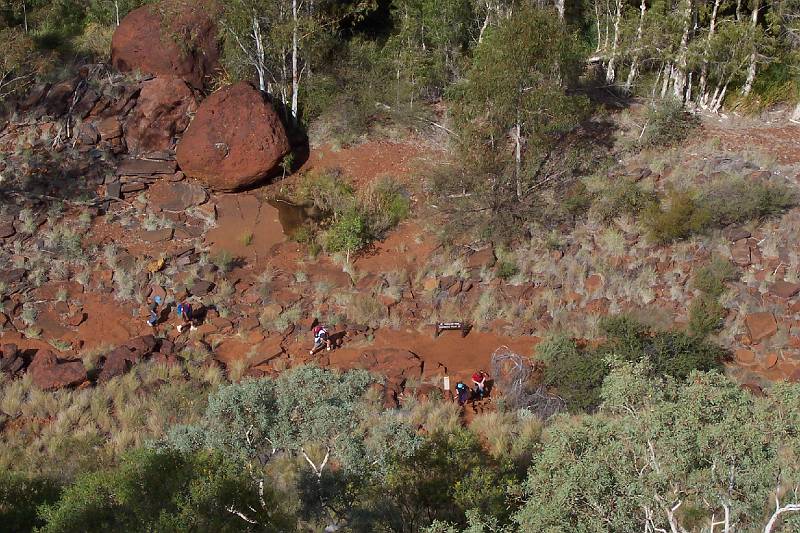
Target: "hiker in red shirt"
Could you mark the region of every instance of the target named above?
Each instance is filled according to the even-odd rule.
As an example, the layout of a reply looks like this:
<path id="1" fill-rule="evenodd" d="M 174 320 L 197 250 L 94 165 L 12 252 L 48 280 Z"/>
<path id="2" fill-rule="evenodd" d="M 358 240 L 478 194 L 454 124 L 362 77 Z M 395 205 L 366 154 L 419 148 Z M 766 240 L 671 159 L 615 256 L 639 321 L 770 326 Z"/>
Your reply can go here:
<path id="1" fill-rule="evenodd" d="M 487 373 L 482 370 L 475 372 L 472 376 L 472 380 L 475 386 L 474 391 L 475 396 L 479 399 L 483 399 L 486 394 L 486 383 L 489 376 Z"/>
<path id="2" fill-rule="evenodd" d="M 325 343 L 327 351 L 331 351 L 332 347 L 332 343 L 329 337 L 328 331 L 324 325 L 319 324 L 313 328 L 312 332 L 314 336 L 314 344 L 312 349 L 309 354 L 312 355 Z"/>

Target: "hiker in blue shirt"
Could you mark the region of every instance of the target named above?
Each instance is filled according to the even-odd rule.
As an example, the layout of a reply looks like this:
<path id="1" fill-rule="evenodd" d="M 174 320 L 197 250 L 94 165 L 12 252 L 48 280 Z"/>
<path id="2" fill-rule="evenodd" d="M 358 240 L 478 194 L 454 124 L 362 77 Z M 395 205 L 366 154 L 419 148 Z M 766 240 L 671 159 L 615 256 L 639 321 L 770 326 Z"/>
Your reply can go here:
<path id="1" fill-rule="evenodd" d="M 150 312 L 150 316 L 147 322 L 149 326 L 154 327 L 158 321 L 160 317 L 159 309 L 162 303 L 162 299 L 161 296 L 155 296 L 152 303 L 150 304 L 148 308 Z"/>

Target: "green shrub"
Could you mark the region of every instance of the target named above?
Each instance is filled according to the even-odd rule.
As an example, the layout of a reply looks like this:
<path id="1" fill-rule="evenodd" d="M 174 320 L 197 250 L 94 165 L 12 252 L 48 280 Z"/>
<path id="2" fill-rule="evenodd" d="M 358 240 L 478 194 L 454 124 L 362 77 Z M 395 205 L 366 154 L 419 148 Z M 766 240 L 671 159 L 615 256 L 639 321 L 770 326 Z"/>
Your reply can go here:
<path id="1" fill-rule="evenodd" d="M 576 412 L 593 410 L 600 404 L 601 398 L 600 394 L 603 381 L 609 371 L 609 367 L 603 356 L 592 351 L 579 348 L 575 341 L 563 336 L 559 336 L 543 342 L 537 346 L 536 357 L 545 364 L 543 382 L 549 387 L 554 387 L 557 393 L 564 399 L 571 410 Z"/>
<path id="2" fill-rule="evenodd" d="M 721 348 L 698 335 L 692 335 L 678 331 L 653 331 L 645 325 L 626 315 L 606 318 L 601 324 L 601 329 L 606 338 L 597 348 L 580 347 L 574 340 L 561 336 L 547 340 L 537 347 L 536 355 L 545 365 L 543 381 L 548 387 L 555 387 L 558 394 L 564 398 L 572 411 L 591 411 L 599 405 L 601 398 L 601 387 L 609 369 L 608 361 L 612 358 L 634 363 L 647 359 L 651 364 L 653 373 L 658 376 L 671 376 L 677 379 L 686 379 L 693 370 L 721 370 L 725 353 Z"/>
<path id="3" fill-rule="evenodd" d="M 644 223 L 651 239 L 655 242 L 663 244 L 686 238 L 693 234 L 705 231 L 710 225 L 712 221 L 712 216 L 710 211 L 694 199 L 687 191 L 674 191 L 669 194 L 668 205 L 665 207 L 654 204 L 644 213 Z"/>
<path id="4" fill-rule="evenodd" d="M 739 224 L 753 220 L 758 220 L 777 215 L 796 205 L 796 197 L 793 191 L 783 184 L 766 181 L 755 181 L 739 177 L 729 177 L 716 181 L 702 191 L 699 200 L 705 208 L 709 211 L 713 224 L 718 227 L 722 227 L 732 224 Z"/>
<path id="5" fill-rule="evenodd" d="M 640 141 L 641 146 L 657 147 L 675 145 L 686 139 L 692 131 L 700 124 L 697 117 L 687 112 L 683 104 L 675 99 L 665 99 L 648 109 L 645 129 Z"/>
<path id="6" fill-rule="evenodd" d="M 30 477 L 16 473 L 5 471 L 0 474 L 0 520 L 5 531 L 30 531 L 45 524 L 37 517 L 37 506 L 55 501 L 58 497 L 59 489 L 57 483 L 50 479 L 42 477 Z"/>
<path id="7" fill-rule="evenodd" d="M 680 331 L 657 332 L 645 342 L 643 355 L 647 355 L 653 364 L 656 375 L 668 375 L 678 379 L 686 379 L 695 370 L 707 371 L 716 370 L 721 371 L 723 367 L 722 362 L 725 357 L 725 351 L 715 344 L 695 335 L 690 335 Z"/>
<path id="8" fill-rule="evenodd" d="M 497 276 L 503 279 L 507 280 L 511 278 L 516 275 L 520 271 L 517 265 L 514 261 L 506 260 L 502 260 L 498 262 L 497 269 Z"/>
<path id="9" fill-rule="evenodd" d="M 708 294 L 704 294 L 694 299 L 690 305 L 689 312 L 689 320 L 688 327 L 690 332 L 695 336 L 704 337 L 720 329 L 727 312 L 723 306 L 719 303 L 718 299 Z"/>
<path id="10" fill-rule="evenodd" d="M 736 279 L 736 269 L 732 263 L 716 256 L 712 261 L 700 268 L 695 274 L 692 281 L 692 286 L 703 293 L 716 298 L 722 295 L 725 289 L 725 282 L 731 281 Z"/>
<path id="11" fill-rule="evenodd" d="M 635 182 L 627 180 L 622 180 L 611 185 L 602 191 L 594 201 L 591 210 L 598 219 L 607 222 L 622 214 L 635 215 L 648 209 L 657 204 L 656 195 L 652 192 L 646 191 Z"/>
<path id="12" fill-rule="evenodd" d="M 291 194 L 292 201 L 299 205 L 312 205 L 327 215 L 337 215 L 353 208 L 356 204 L 355 192 L 352 186 L 346 182 L 337 170 L 329 170 L 323 173 L 314 171 L 304 174 Z"/>
<path id="13" fill-rule="evenodd" d="M 330 227 L 327 231 L 325 237 L 327 251 L 332 253 L 341 252 L 345 252 L 348 256 L 352 253 L 360 249 L 367 241 L 367 226 L 364 215 L 358 208 L 354 207 L 341 215 Z"/>
<path id="14" fill-rule="evenodd" d="M 369 231 L 374 238 L 379 238 L 408 216 L 411 206 L 410 200 L 407 194 L 399 183 L 390 177 L 383 177 L 377 179 L 370 184 L 362 196 L 361 202 L 363 210 L 368 213 Z"/>

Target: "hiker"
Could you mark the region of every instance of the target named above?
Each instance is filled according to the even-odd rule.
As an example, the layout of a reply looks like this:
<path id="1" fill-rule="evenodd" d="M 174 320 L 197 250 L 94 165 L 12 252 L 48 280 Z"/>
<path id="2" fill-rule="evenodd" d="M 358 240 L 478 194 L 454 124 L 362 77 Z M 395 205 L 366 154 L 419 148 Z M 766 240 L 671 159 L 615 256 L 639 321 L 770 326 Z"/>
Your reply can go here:
<path id="1" fill-rule="evenodd" d="M 180 333 L 184 330 L 186 325 L 188 324 L 192 332 L 196 329 L 193 322 L 192 308 L 189 302 L 178 303 L 176 310 L 177 315 L 183 322 L 177 326 L 178 332 Z"/>
<path id="2" fill-rule="evenodd" d="M 489 377 L 487 373 L 481 370 L 472 374 L 472 380 L 475 386 L 474 390 L 475 396 L 479 399 L 483 399 L 486 394 L 486 382 Z"/>
<path id="3" fill-rule="evenodd" d="M 148 308 L 150 312 L 150 316 L 147 322 L 151 327 L 155 327 L 156 323 L 157 323 L 160 316 L 159 309 L 162 303 L 162 297 L 157 295 L 153 299 L 151 303 Z"/>
<path id="4" fill-rule="evenodd" d="M 331 351 L 332 347 L 332 343 L 329 337 L 328 331 L 324 325 L 319 324 L 313 328 L 312 332 L 314 336 L 314 345 L 309 355 L 312 355 L 325 343 L 327 351 Z"/>
<path id="5" fill-rule="evenodd" d="M 464 406 L 469 399 L 470 395 L 470 390 L 465 383 L 460 381 L 456 384 L 456 388 L 458 403 L 459 406 Z"/>

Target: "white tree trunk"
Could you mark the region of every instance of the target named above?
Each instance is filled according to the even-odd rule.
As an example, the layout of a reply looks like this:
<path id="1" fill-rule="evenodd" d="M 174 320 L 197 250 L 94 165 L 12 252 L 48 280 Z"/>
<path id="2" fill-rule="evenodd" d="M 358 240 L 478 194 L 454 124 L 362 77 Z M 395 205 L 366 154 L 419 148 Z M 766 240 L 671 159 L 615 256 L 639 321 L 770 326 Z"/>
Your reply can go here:
<path id="1" fill-rule="evenodd" d="M 636 49 L 634 52 L 634 58 L 629 71 L 625 86 L 625 92 L 630 93 L 633 82 L 638 72 L 638 61 L 640 53 L 639 48 L 641 45 L 644 19 L 646 10 L 646 0 L 641 0 L 640 9 L 640 17 L 637 29 L 636 44 Z"/>
<path id="2" fill-rule="evenodd" d="M 693 5 L 693 0 L 686 0 L 686 5 L 683 16 L 684 22 L 684 27 L 678 54 L 677 67 L 673 72 L 673 84 L 674 96 L 682 102 L 685 101 L 685 94 L 687 79 L 687 63 L 689 35 L 691 24 Z"/>
<path id="3" fill-rule="evenodd" d="M 616 56 L 619 43 L 620 33 L 620 24 L 622 16 L 623 3 L 622 0 L 616 0 L 616 9 L 614 21 L 614 35 L 613 37 L 611 54 L 607 65 L 606 78 L 606 82 L 609 84 L 613 84 L 616 77 L 615 67 L 616 69 Z"/>
<path id="4" fill-rule="evenodd" d="M 293 31 L 292 36 L 292 95 L 291 104 L 292 120 L 297 122 L 298 111 L 300 74 L 298 70 L 298 37 L 299 27 L 297 10 L 298 10 L 297 0 L 292 0 Z"/>
<path id="5" fill-rule="evenodd" d="M 770 518 L 764 529 L 764 533 L 771 533 L 778 519 L 783 513 L 790 512 L 795 512 L 800 511 L 800 504 L 789 504 L 783 507 L 780 507 L 776 505 L 776 509 Z"/>
<path id="6" fill-rule="evenodd" d="M 521 126 L 518 118 L 515 128 L 515 164 L 516 186 L 516 190 L 517 200 L 522 200 L 521 166 Z"/>
<path id="7" fill-rule="evenodd" d="M 664 71 L 664 78 L 662 83 L 661 98 L 665 98 L 668 90 L 670 81 L 672 80 L 674 69 L 673 65 L 671 64 L 666 65 Z"/>
<path id="8" fill-rule="evenodd" d="M 709 27 L 709 32 L 706 41 L 703 54 L 698 91 L 698 102 L 701 108 L 704 108 L 707 102 L 708 97 L 707 92 L 707 81 L 708 57 L 710 50 L 710 43 L 715 33 L 716 25 L 716 20 L 721 0 L 715 0 Z"/>
<path id="9" fill-rule="evenodd" d="M 748 96 L 752 90 L 752 87 L 755 79 L 757 68 L 757 52 L 755 40 L 755 36 L 757 25 L 757 21 L 759 9 L 760 9 L 759 0 L 755 0 L 755 3 L 751 19 L 751 27 L 753 42 L 753 47 L 750 58 L 750 62 L 748 68 L 747 77 L 744 85 L 742 89 L 742 96 Z"/>
<path id="10" fill-rule="evenodd" d="M 491 7 L 488 1 L 486 3 L 486 14 L 478 36 L 478 44 L 482 43 L 484 34 L 489 25 L 491 11 Z"/>
<path id="11" fill-rule="evenodd" d="M 120 26 L 119 4 L 118 0 L 114 0 L 115 14 L 116 22 L 116 26 Z"/>
<path id="12" fill-rule="evenodd" d="M 261 31 L 258 17 L 254 12 L 252 19 L 252 37 L 254 42 L 255 52 L 255 56 L 253 59 L 253 63 L 259 79 L 259 87 L 262 92 L 266 90 L 266 78 L 265 57 L 265 53 Z"/>
<path id="13" fill-rule="evenodd" d="M 596 21 L 597 43 L 595 53 L 600 52 L 601 48 L 601 33 L 600 18 L 600 14 L 598 4 L 598 0 L 593 1 L 595 13 Z"/>
<path id="14" fill-rule="evenodd" d="M 565 17 L 565 0 L 555 0 L 556 8 L 559 15 L 559 19 L 563 22 Z"/>

